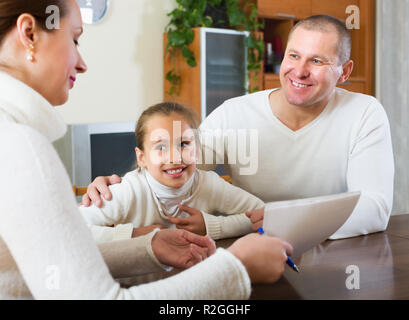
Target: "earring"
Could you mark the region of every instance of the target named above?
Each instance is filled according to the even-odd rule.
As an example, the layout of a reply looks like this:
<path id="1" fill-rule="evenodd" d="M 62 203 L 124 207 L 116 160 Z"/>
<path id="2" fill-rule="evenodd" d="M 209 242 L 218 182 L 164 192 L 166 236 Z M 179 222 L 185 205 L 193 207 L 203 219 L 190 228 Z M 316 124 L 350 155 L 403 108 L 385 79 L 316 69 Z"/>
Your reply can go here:
<path id="1" fill-rule="evenodd" d="M 26 58 L 28 61 L 33 62 L 34 60 L 34 45 L 31 43 L 30 42 Z"/>

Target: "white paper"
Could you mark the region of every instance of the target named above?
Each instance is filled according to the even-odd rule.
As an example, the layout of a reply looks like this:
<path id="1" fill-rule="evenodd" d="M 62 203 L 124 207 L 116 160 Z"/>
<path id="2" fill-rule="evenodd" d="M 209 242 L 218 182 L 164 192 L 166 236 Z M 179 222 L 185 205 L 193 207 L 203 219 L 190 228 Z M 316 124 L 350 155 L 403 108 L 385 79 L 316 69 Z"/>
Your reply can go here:
<path id="1" fill-rule="evenodd" d="M 265 208 L 263 228 L 266 235 L 275 236 L 287 241 L 293 246 L 294 250 L 292 257 L 296 258 L 308 250 L 319 244 L 337 231 L 346 221 L 354 209 L 360 197 L 360 192 L 350 192 L 326 196 L 268 203 Z"/>

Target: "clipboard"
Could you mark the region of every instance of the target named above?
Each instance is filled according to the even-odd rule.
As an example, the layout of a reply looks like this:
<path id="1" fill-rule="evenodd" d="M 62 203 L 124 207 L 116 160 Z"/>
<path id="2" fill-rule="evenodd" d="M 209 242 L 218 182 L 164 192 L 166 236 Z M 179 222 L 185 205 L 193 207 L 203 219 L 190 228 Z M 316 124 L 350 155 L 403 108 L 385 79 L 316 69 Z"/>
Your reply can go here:
<path id="1" fill-rule="evenodd" d="M 278 237 L 290 243 L 294 249 L 292 257 L 296 258 L 300 256 L 305 252 L 327 239 L 339 229 L 347 220 L 353 211 L 360 197 L 361 192 L 357 191 L 317 197 L 284 201 L 272 202 L 266 204 L 263 223 L 263 228 L 266 235 Z"/>

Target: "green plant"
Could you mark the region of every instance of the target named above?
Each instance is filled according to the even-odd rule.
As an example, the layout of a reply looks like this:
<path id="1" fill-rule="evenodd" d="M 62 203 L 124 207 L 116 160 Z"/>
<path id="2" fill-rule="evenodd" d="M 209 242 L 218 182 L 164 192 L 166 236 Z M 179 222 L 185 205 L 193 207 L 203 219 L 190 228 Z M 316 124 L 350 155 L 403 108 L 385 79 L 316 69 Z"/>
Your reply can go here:
<path id="1" fill-rule="evenodd" d="M 170 82 L 171 86 L 168 95 L 179 95 L 181 79 L 176 69 L 175 62 L 176 53 L 180 51 L 184 59 L 189 66 L 194 67 L 197 63 L 194 54 L 188 47 L 194 40 L 194 33 L 192 28 L 199 27 L 210 27 L 222 23 L 239 30 L 249 31 L 250 35 L 246 39 L 245 44 L 248 51 L 248 62 L 247 66 L 248 72 L 255 83 L 261 68 L 261 63 L 264 58 L 264 41 L 257 35 L 256 31 L 264 27 L 264 22 L 259 22 L 257 18 L 258 13 L 257 8 L 251 0 L 176 0 L 178 7 L 168 14 L 171 19 L 165 30 L 168 34 L 168 42 L 166 47 L 165 54 L 170 52 L 173 67 L 166 75 L 166 80 Z M 228 21 L 213 21 L 211 17 L 205 13 L 208 7 L 220 12 L 226 16 Z M 256 86 L 249 86 L 249 92 L 254 92 L 260 89 Z M 247 17 L 242 8 L 247 8 L 249 13 Z"/>

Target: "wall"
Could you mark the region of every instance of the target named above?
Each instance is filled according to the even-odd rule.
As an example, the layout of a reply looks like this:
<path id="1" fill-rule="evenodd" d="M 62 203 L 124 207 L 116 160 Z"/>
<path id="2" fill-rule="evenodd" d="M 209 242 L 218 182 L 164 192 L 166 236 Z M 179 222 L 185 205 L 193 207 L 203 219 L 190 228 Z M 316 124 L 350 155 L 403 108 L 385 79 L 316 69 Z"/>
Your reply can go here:
<path id="1" fill-rule="evenodd" d="M 377 35 L 376 39 L 377 45 L 377 60 L 376 93 L 377 97 L 382 103 L 388 115 L 390 121 L 395 162 L 395 184 L 393 214 L 409 213 L 409 106 L 409 61 L 408 57 L 409 53 L 409 1 L 395 1 L 377 0 Z"/>
<path id="2" fill-rule="evenodd" d="M 77 76 L 77 81 L 67 104 L 58 108 L 64 119 L 68 124 L 120 121 L 136 121 L 143 109 L 163 99 L 163 31 L 169 20 L 168 14 L 176 5 L 176 0 L 110 0 L 109 11 L 102 21 L 94 25 L 84 25 L 84 33 L 80 40 L 80 51 L 88 67 L 88 73 Z"/>

